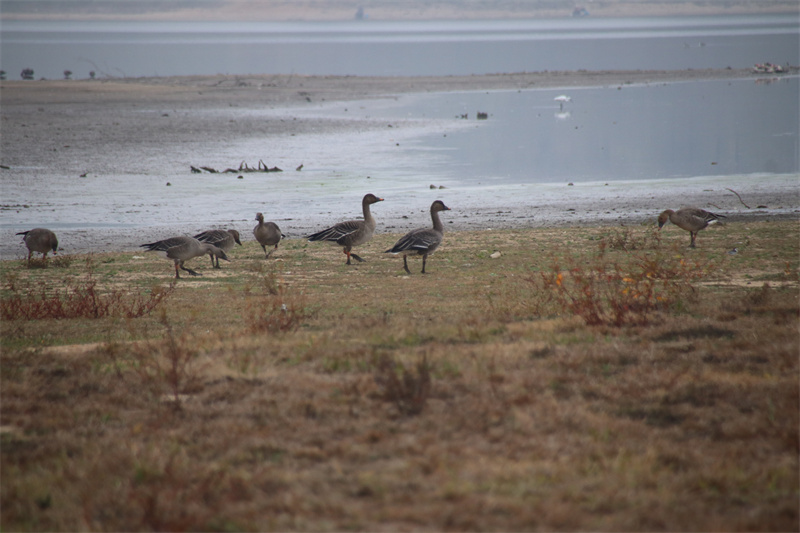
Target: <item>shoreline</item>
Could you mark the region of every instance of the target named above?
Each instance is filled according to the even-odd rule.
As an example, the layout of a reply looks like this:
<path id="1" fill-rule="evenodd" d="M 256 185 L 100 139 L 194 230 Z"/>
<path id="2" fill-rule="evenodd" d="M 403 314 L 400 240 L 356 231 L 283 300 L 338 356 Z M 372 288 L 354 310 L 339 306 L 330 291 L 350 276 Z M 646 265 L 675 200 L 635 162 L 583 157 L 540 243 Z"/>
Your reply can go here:
<path id="1" fill-rule="evenodd" d="M 613 87 L 709 80 L 766 79 L 794 76 L 800 74 L 800 66 L 789 66 L 784 74 L 766 75 L 747 68 L 731 68 L 664 70 L 541 71 L 474 75 L 420 76 L 372 76 L 273 74 L 236 74 L 62 80 L 40 80 L 32 81 L 10 80 L 0 81 L 3 105 L 84 104 L 95 103 L 99 97 L 103 103 L 150 103 L 157 105 L 191 101 L 199 104 L 224 103 L 234 99 L 248 98 L 247 104 L 256 106 L 271 105 L 284 106 L 324 101 L 348 101 L 375 98 L 390 98 L 396 94 L 471 91 L 541 89 L 589 87 Z"/>
<path id="2" fill-rule="evenodd" d="M 187 21 L 191 22 L 220 21 L 290 22 L 295 21 L 346 21 L 359 20 L 363 23 L 374 21 L 466 20 L 509 19 L 574 19 L 573 9 L 586 9 L 586 15 L 578 18 L 615 18 L 785 14 L 798 14 L 798 6 L 793 0 L 764 0 L 756 3 L 746 0 L 728 0 L 724 2 L 683 2 L 667 1 L 627 2 L 617 1 L 568 3 L 562 7 L 554 7 L 549 3 L 502 1 L 487 3 L 430 2 L 407 0 L 368 2 L 363 5 L 347 0 L 272 2 L 261 0 L 231 0 L 220 2 L 216 7 L 203 7 L 175 2 L 169 7 L 144 9 L 131 2 L 73 2 L 71 11 L 62 9 L 57 5 L 29 7 L 18 2 L 4 11 L 1 19 L 30 21 L 47 20 L 148 21 Z M 362 20 L 357 18 L 356 12 L 361 12 Z"/>
<path id="3" fill-rule="evenodd" d="M 154 187 L 170 180 L 176 183 L 167 193 L 189 199 L 195 184 L 208 194 L 259 181 L 189 176 L 182 160 L 205 150 L 257 141 L 271 145 L 291 134 L 312 144 L 356 131 L 387 135 L 385 120 L 337 121 L 315 116 L 293 116 L 293 110 L 327 103 L 390 97 L 410 93 L 539 89 L 566 87 L 621 87 L 627 85 L 761 77 L 745 69 L 711 69 L 707 70 L 659 71 L 538 72 L 487 75 L 398 78 L 380 77 L 271 75 L 251 76 L 202 76 L 73 81 L 0 81 L 3 124 L 1 174 L 3 182 L 29 190 L 30 175 L 88 192 L 76 202 L 92 202 L 90 194 L 108 195 L 106 176 L 121 180 L 148 176 Z M 710 186 L 715 177 L 632 182 L 557 184 L 531 184 L 518 191 L 498 191 L 493 199 L 487 192 L 452 189 L 438 193 L 416 190 L 402 202 L 386 202 L 376 214 L 383 232 L 400 233 L 426 223 L 426 217 L 416 212 L 437 193 L 453 199 L 455 209 L 445 226 L 450 231 L 603 225 L 635 225 L 655 218 L 662 209 L 685 207 L 687 197 L 697 206 L 729 214 L 729 220 L 800 219 L 800 189 L 795 175 L 779 175 L 770 179 L 757 176 L 731 176 Z M 72 209 L 62 200 L 37 205 L 32 197 L 29 208 L 5 199 L 0 209 L 7 215 L 0 231 L 0 258 L 9 259 L 25 254 L 14 232 L 51 225 L 68 253 L 135 250 L 144 240 L 202 231 L 211 225 L 200 212 L 194 220 L 175 218 L 156 204 L 124 209 L 114 228 L 67 221 L 48 223 L 60 209 Z M 359 215 L 350 192 L 340 197 L 332 189 L 324 193 L 334 204 L 319 203 L 314 189 L 303 185 L 292 201 L 301 201 L 303 190 L 313 201 L 295 214 L 285 207 L 272 218 L 294 239 L 324 225 Z M 217 220 L 212 224 L 237 227 L 249 240 L 252 214 Z M 380 177 L 364 183 L 357 178 L 347 190 L 359 197 L 373 188 L 382 195 Z M 308 169 L 301 174 L 282 173 L 282 180 L 328 181 L 327 174 Z M 180 129 L 162 125 L 165 116 L 181 116 Z M 751 208 L 747 210 L 727 187 L 740 193 Z M 130 152 L 137 159 L 127 160 L 114 147 Z M 153 224 L 141 223 L 139 216 L 151 217 Z M 247 114 L 265 118 L 243 121 Z M 211 129 L 208 117 L 217 117 Z M 77 178 L 90 170 L 87 180 Z M 54 194 L 43 185 L 44 195 Z M 126 206 L 124 196 L 116 204 Z M 125 225 L 135 219 L 136 227 Z M 266 202 L 263 209 L 274 209 Z"/>

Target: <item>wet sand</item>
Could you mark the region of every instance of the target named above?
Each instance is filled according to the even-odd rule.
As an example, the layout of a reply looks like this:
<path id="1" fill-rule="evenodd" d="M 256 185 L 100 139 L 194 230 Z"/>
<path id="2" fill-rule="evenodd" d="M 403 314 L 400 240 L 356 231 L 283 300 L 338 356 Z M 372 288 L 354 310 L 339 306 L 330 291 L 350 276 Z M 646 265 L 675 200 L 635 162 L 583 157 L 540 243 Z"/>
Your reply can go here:
<path id="1" fill-rule="evenodd" d="M 0 82 L 2 113 L 2 179 L 4 191 L 30 191 L 30 197 L 11 202 L 4 192 L 0 230 L 0 258 L 22 257 L 24 250 L 14 233 L 38 225 L 49 225 L 59 233 L 66 253 L 131 250 L 148 240 L 199 231 L 213 225 L 234 225 L 249 238 L 253 215 L 249 206 L 241 214 L 206 217 L 203 206 L 189 218 L 140 206 L 127 210 L 124 199 L 126 183 L 109 177 L 137 176 L 138 195 L 165 196 L 164 182 L 171 179 L 175 186 L 168 191 L 180 202 L 194 202 L 188 165 L 215 160 L 204 155 L 219 152 L 218 169 L 240 163 L 233 156 L 239 146 L 264 146 L 264 153 L 275 153 L 286 139 L 310 144 L 355 133 L 386 136 L 386 121 L 332 119 L 312 114 L 293 115 L 289 110 L 332 102 L 387 98 L 407 93 L 601 86 L 605 87 L 711 79 L 757 78 L 750 70 L 717 69 L 700 71 L 556 72 L 405 78 L 283 75 L 170 77 L 81 81 Z M 447 220 L 448 230 L 466 230 L 596 224 L 637 224 L 654 219 L 660 210 L 691 204 L 728 214 L 730 220 L 800 217 L 800 191 L 795 176 L 758 178 L 743 176 L 723 179 L 702 179 L 537 185 L 515 189 L 446 191 L 447 201 L 459 205 Z M 329 223 L 359 215 L 357 204 L 364 187 L 381 188 L 378 180 L 353 186 L 355 201 L 344 193 L 342 203 L 303 202 L 301 189 L 295 197 L 275 200 L 273 218 L 293 237 L 300 237 Z M 375 210 L 383 231 L 399 232 L 428 223 L 418 205 L 429 204 L 436 192 L 416 191 L 411 214 L 407 200 L 387 202 Z M 59 223 L 61 211 L 89 211 L 113 208 L 120 224 Z M 87 191 L 66 202 L 46 197 L 59 188 L 64 191 Z M 391 134 L 413 136 L 419 128 L 437 128 L 441 125 L 409 124 Z M 238 181 L 216 181 L 220 191 L 253 182 L 248 174 Z M 294 173 L 294 163 L 276 181 L 315 175 Z M 347 176 L 334 180 L 347 191 Z M 255 165 L 258 160 L 247 157 L 248 164 Z"/>

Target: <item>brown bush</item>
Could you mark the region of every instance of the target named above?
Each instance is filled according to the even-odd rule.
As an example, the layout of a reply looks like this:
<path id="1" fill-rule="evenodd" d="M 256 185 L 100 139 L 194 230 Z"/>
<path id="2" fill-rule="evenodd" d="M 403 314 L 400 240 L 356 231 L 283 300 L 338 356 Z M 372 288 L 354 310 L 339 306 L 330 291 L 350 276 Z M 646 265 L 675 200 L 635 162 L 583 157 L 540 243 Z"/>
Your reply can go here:
<path id="1" fill-rule="evenodd" d="M 174 407 L 180 407 L 182 394 L 193 392 L 200 382 L 201 368 L 197 361 L 200 350 L 194 340 L 185 332 L 179 336 L 175 333 L 166 313 L 162 311 L 159 320 L 165 329 L 165 338 L 160 341 L 150 341 L 132 346 L 132 358 L 131 365 L 142 381 L 156 395 L 166 394 Z M 120 356 L 119 351 L 110 346 L 108 352 L 115 360 Z"/>
<path id="2" fill-rule="evenodd" d="M 269 270 L 260 269 L 255 289 L 255 294 L 251 294 L 246 305 L 247 313 L 246 318 L 249 329 L 253 332 L 286 332 L 295 330 L 312 315 L 302 295 L 291 292 L 275 269 Z"/>
<path id="3" fill-rule="evenodd" d="M 418 415 L 423 411 L 431 390 L 431 367 L 425 356 L 415 364 L 415 370 L 409 370 L 389 355 L 378 356 L 375 362 L 374 378 L 376 383 L 382 388 L 383 392 L 382 396 L 384 400 L 394 403 L 402 415 L 409 416 Z"/>
<path id="4" fill-rule="evenodd" d="M 5 320 L 26 320 L 115 317 L 124 318 L 137 318 L 148 314 L 161 304 L 175 289 L 174 281 L 168 287 L 154 286 L 147 294 L 117 289 L 101 292 L 98 287 L 98 283 L 90 273 L 88 278 L 80 280 L 67 280 L 60 289 L 46 284 L 33 285 L 31 281 L 21 281 L 12 275 L 7 276 L 5 283 L 5 294 L 0 301 L 0 315 Z"/>
<path id="5" fill-rule="evenodd" d="M 605 246 L 601 243 L 599 254 L 587 259 L 567 257 L 568 265 L 564 270 L 557 261 L 549 270 L 540 273 L 539 277 L 527 278 L 539 290 L 546 291 L 562 310 L 583 318 L 589 326 L 602 324 L 615 326 L 648 324 L 652 312 L 680 306 L 684 298 L 695 293 L 694 283 L 714 268 L 713 264 L 659 252 L 651 255 L 632 255 L 626 263 L 610 260 L 605 253 Z"/>

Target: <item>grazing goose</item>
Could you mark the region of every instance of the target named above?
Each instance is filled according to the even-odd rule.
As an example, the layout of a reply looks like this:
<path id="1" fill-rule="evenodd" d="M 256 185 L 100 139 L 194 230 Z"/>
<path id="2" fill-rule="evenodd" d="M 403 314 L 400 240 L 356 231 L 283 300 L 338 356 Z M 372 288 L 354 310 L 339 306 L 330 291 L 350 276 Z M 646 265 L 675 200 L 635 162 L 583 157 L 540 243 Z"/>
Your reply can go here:
<path id="1" fill-rule="evenodd" d="M 671 222 L 682 229 L 690 232 L 691 238 L 690 248 L 695 248 L 695 240 L 698 232 L 704 229 L 709 225 L 718 222 L 719 218 L 725 218 L 725 216 L 712 213 L 698 208 L 691 207 L 679 209 L 677 212 L 670 209 L 664 211 L 659 215 L 658 220 L 659 231 L 667 222 Z"/>
<path id="2" fill-rule="evenodd" d="M 384 200 L 370 193 L 364 196 L 362 200 L 363 220 L 355 220 L 340 222 L 331 227 L 316 233 L 307 237 L 309 241 L 328 241 L 333 242 L 343 247 L 343 251 L 347 256 L 347 260 L 346 264 L 351 265 L 351 257 L 360 262 L 364 262 L 364 260 L 354 253 L 351 253 L 352 247 L 364 244 L 372 238 L 376 226 L 376 222 L 370 211 L 370 205 Z"/>
<path id="3" fill-rule="evenodd" d="M 184 266 L 185 261 L 208 254 L 214 255 L 227 261 L 230 261 L 224 251 L 218 247 L 211 244 L 201 242 L 194 238 L 186 236 L 177 236 L 153 243 L 140 245 L 148 251 L 153 251 L 162 252 L 169 259 L 173 259 L 175 266 L 175 275 L 176 279 L 180 279 L 179 268 L 189 273 L 193 276 L 197 276 L 201 275 L 193 270 L 189 269 Z"/>
<path id="4" fill-rule="evenodd" d="M 205 231 L 194 236 L 194 238 L 202 242 L 214 245 L 226 252 L 233 248 L 234 244 L 242 245 L 239 232 L 233 229 L 225 230 L 216 229 Z M 219 258 L 210 253 L 212 268 L 220 269 Z"/>
<path id="5" fill-rule="evenodd" d="M 52 250 L 53 254 L 57 256 L 58 240 L 54 232 L 48 229 L 42 228 L 36 228 L 32 230 L 16 233 L 16 235 L 22 235 L 25 244 L 28 250 L 28 256 L 27 260 L 29 265 L 33 252 L 39 252 L 43 254 L 43 259 L 46 260 L 47 253 Z"/>
<path id="6" fill-rule="evenodd" d="M 413 230 L 397 241 L 393 247 L 385 252 L 394 254 L 403 253 L 404 265 L 404 269 L 407 273 L 411 273 L 407 264 L 407 255 L 422 255 L 422 273 L 425 274 L 425 269 L 427 257 L 435 251 L 442 242 L 444 229 L 441 221 L 439 217 L 439 212 L 451 209 L 438 199 L 432 203 L 430 208 L 430 212 L 433 224 L 433 228 L 424 228 Z"/>
<path id="7" fill-rule="evenodd" d="M 254 219 L 258 221 L 258 225 L 254 227 L 253 232 L 255 239 L 258 241 L 265 253 L 265 259 L 268 259 L 272 252 L 278 248 L 278 244 L 282 238 L 285 238 L 285 236 L 274 222 L 264 222 L 263 214 L 259 212 Z M 267 246 L 274 246 L 273 250 L 267 251 Z"/>

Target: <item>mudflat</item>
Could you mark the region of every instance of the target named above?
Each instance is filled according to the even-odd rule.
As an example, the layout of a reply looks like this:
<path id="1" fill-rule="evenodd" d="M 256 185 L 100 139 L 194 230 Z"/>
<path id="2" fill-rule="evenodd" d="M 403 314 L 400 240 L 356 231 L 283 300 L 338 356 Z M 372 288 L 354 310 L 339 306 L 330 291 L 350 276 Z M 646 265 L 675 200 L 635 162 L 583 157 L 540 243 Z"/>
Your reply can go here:
<path id="1" fill-rule="evenodd" d="M 80 187 L 86 191 L 71 209 L 84 209 L 86 203 L 101 211 L 104 200 L 115 197 L 116 183 L 104 176 L 129 173 L 166 176 L 159 186 L 176 174 L 188 174 L 187 158 L 202 164 L 198 156 L 220 143 L 230 146 L 298 136 L 386 130 L 385 121 L 348 120 L 304 114 L 296 117 L 279 111 L 317 105 L 321 102 L 343 102 L 426 92 L 516 90 L 581 87 L 617 87 L 712 79 L 758 79 L 759 75 L 747 69 L 710 69 L 700 70 L 530 72 L 468 76 L 382 77 L 276 75 L 164 77 L 86 80 L 3 81 L 0 85 L 2 104 L 2 172 L 4 187 L 13 185 L 31 191 L 31 198 L 4 199 L 1 209 L 9 215 L 0 231 L 0 255 L 6 259 L 23 252 L 15 232 L 31 229 L 27 225 L 60 221 L 62 206 L 49 204 L 45 196 Z M 522 228 L 535 226 L 637 223 L 655 217 L 662 208 L 683 206 L 689 197 L 702 207 L 719 206 L 720 193 L 726 195 L 726 204 L 721 206 L 730 216 L 759 219 L 797 217 L 800 210 L 800 193 L 792 179 L 761 180 L 757 183 L 745 178 L 716 184 L 712 195 L 708 184 L 683 180 L 649 184 L 639 187 L 609 183 L 600 190 L 584 187 L 541 188 L 535 206 L 523 201 L 505 201 L 499 206 L 478 196 L 474 201 L 465 200 L 461 206 L 469 214 L 452 218 L 450 229 Z M 88 224 L 60 229 L 70 237 L 63 240 L 67 251 L 134 250 L 142 237 L 142 220 L 113 227 Z M 339 216 L 358 214 L 358 209 L 343 211 L 336 204 L 327 209 L 282 218 L 294 237 L 306 234 Z M 159 227 L 159 236 L 205 229 L 201 212 L 196 221 L 180 215 L 173 220 L 154 214 L 144 223 Z M 406 218 L 387 204 L 384 221 L 398 220 L 384 226 L 382 230 L 400 232 L 420 223 Z M 122 150 L 129 154 L 127 160 L 120 159 Z M 36 216 L 24 217 L 38 208 Z M 254 213 L 240 219 L 250 221 Z"/>

